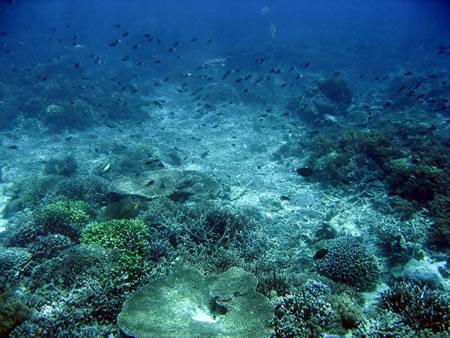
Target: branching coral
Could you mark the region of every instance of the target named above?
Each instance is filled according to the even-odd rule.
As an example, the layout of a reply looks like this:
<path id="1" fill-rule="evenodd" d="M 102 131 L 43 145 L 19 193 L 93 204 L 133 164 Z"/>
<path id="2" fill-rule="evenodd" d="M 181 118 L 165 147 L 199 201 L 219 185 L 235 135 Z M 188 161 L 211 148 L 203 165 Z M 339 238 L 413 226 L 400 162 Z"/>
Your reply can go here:
<path id="1" fill-rule="evenodd" d="M 418 332 L 424 330 L 424 333 L 433 334 L 446 332 L 448 335 L 450 328 L 450 320 L 448 296 L 440 291 L 428 289 L 428 288 L 404 282 L 400 282 L 382 294 L 379 299 L 379 309 L 391 311 L 400 315 L 404 323 Z"/>
<path id="2" fill-rule="evenodd" d="M 35 221 L 37 228 L 37 232 L 44 235 L 48 234 L 57 233 L 64 235 L 74 240 L 78 240 L 82 227 L 91 219 L 91 211 L 89 207 L 85 202 L 68 200 L 66 201 L 58 201 L 47 205 L 40 209 L 35 215 Z"/>
<path id="3" fill-rule="evenodd" d="M 150 246 L 148 240 L 148 227 L 141 219 L 130 219 L 128 220 L 112 220 L 101 222 L 97 222 L 91 223 L 84 228 L 82 233 L 81 240 L 82 243 L 94 245 L 110 250 L 114 253 L 118 254 L 120 267 L 127 271 L 131 277 L 141 274 L 145 269 L 143 258 L 148 247 Z"/>

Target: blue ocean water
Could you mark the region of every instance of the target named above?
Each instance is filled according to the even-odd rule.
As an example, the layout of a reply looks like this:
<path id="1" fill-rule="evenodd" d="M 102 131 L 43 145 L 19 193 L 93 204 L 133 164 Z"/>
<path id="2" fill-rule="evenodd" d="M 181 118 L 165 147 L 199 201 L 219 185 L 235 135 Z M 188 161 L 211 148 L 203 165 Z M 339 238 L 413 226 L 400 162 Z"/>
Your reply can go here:
<path id="1" fill-rule="evenodd" d="M 0 337 L 232 336 L 249 337 L 393 336 L 445 336 L 449 334 L 450 147 L 450 4 L 444 0 L 208 0 L 107 0 L 0 0 Z"/>

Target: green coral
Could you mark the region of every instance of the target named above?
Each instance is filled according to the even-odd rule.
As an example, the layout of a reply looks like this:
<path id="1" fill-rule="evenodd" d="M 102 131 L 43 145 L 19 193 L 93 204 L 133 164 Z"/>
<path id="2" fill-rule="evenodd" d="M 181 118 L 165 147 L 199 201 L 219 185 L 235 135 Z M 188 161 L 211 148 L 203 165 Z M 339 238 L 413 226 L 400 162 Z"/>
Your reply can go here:
<path id="1" fill-rule="evenodd" d="M 320 249 L 316 255 L 316 266 L 319 273 L 324 276 L 334 281 L 348 285 L 362 291 L 370 290 L 374 289 L 379 278 L 380 270 L 375 257 L 362 245 L 358 239 L 350 236 L 345 236 L 332 240 L 328 241 L 324 248 Z"/>
<path id="2" fill-rule="evenodd" d="M 115 219 L 102 222 L 94 222 L 87 225 L 83 230 L 81 237 L 81 242 L 87 244 L 96 245 L 109 250 L 118 255 L 118 262 L 120 267 L 129 273 L 131 277 L 140 273 L 145 267 L 143 260 L 146 251 L 150 246 L 148 239 L 148 228 L 142 220 L 138 219 L 119 220 Z"/>
<path id="3" fill-rule="evenodd" d="M 34 215 L 35 222 L 39 229 L 39 232 L 43 234 L 56 233 L 64 235 L 72 239 L 77 240 L 79 237 L 81 229 L 91 218 L 91 212 L 88 204 L 82 201 L 76 201 L 68 200 L 66 201 L 58 201 L 45 206 Z"/>

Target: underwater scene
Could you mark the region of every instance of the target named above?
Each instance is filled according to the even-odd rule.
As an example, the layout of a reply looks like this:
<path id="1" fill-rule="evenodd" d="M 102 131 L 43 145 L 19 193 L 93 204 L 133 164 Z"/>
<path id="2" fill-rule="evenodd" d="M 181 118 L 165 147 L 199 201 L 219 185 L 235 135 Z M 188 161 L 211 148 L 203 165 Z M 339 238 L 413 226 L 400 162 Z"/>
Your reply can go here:
<path id="1" fill-rule="evenodd" d="M 0 0 L 0 337 L 449 337 L 450 331 L 450 2 L 440 0 Z"/>

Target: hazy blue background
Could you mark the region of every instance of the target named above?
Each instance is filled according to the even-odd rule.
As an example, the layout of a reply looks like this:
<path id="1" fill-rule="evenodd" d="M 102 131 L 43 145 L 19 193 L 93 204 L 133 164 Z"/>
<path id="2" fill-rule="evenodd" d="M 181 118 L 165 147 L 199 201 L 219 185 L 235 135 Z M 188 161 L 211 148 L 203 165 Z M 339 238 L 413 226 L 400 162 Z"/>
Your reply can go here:
<path id="1" fill-rule="evenodd" d="M 150 32 L 162 40 L 164 48 L 148 50 L 138 50 L 136 56 L 144 59 L 150 56 L 167 57 L 163 52 L 176 41 L 183 42 L 178 50 L 183 56 L 184 63 L 180 67 L 194 66 L 198 59 L 222 56 L 233 56 L 245 63 L 245 56 L 260 51 L 268 52 L 280 62 L 303 64 L 307 60 L 325 70 L 330 68 L 366 70 L 374 73 L 394 70 L 397 63 L 408 63 L 419 68 L 423 62 L 428 68 L 438 64 L 449 65 L 450 56 L 438 56 L 437 51 L 440 44 L 450 44 L 450 11 L 448 1 L 414 0 L 280 0 L 266 1 L 232 0 L 173 0 L 157 1 L 119 0 L 18 0 L 14 6 L 5 1 L 1 4 L 0 31 L 7 31 L 9 35 L 0 39 L 3 49 L 10 48 L 12 52 L 0 56 L 3 65 L 23 66 L 45 61 L 45 59 L 70 52 L 70 42 L 74 34 L 79 35 L 78 42 L 87 48 L 78 53 L 96 53 L 107 59 L 115 60 L 126 52 L 125 48 L 141 42 L 143 32 Z M 119 48 L 112 48 L 107 45 L 125 31 L 131 34 Z M 211 38 L 215 41 L 206 48 L 204 43 L 188 44 L 193 37 L 198 37 L 201 42 Z M 270 30 L 271 24 L 277 28 L 276 39 L 272 38 Z M 269 15 L 263 16 L 260 12 L 265 5 L 270 8 Z M 120 29 L 113 28 L 112 24 L 122 24 Z M 56 43 L 56 38 L 63 40 L 63 45 Z"/>

